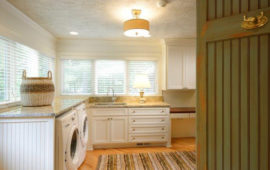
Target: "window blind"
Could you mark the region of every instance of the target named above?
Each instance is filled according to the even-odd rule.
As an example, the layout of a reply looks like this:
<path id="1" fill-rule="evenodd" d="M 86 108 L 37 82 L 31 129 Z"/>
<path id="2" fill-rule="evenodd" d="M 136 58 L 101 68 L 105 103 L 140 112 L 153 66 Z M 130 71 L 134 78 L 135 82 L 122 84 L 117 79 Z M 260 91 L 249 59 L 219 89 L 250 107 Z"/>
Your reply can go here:
<path id="1" fill-rule="evenodd" d="M 26 46 L 16 42 L 0 36 L 0 103 L 8 103 L 18 101 L 20 100 L 20 86 L 22 78 L 22 74 L 23 70 L 27 70 L 27 76 L 47 76 L 48 69 L 54 72 L 55 63 L 55 59 L 45 56 L 34 50 Z"/>
<path id="2" fill-rule="evenodd" d="M 151 88 L 148 88 L 144 89 L 145 94 L 153 94 L 157 93 L 157 74 L 156 65 L 157 65 L 156 61 L 128 61 L 128 93 L 131 94 L 138 94 L 138 89 L 134 88 L 133 87 L 135 80 L 135 76 L 138 74 L 144 74 L 148 76 L 151 86 Z"/>
<path id="3" fill-rule="evenodd" d="M 63 80 L 62 83 L 62 93 L 65 94 L 91 94 L 92 92 L 92 64 L 91 60 L 63 60 L 62 63 Z"/>
<path id="4" fill-rule="evenodd" d="M 74 59 L 68 60 L 63 58 L 62 63 L 62 94 L 87 94 L 106 95 L 113 87 L 115 94 L 134 94 L 138 95 L 138 89 L 133 88 L 134 81 L 137 74 L 146 74 L 149 78 L 151 88 L 144 89 L 146 94 L 157 94 L 157 61 L 137 61 L 115 60 L 96 60 L 86 59 L 87 60 Z"/>
<path id="5" fill-rule="evenodd" d="M 121 60 L 96 60 L 95 63 L 95 84 L 96 94 L 107 94 L 109 88 L 113 88 L 116 95 L 117 94 L 125 94 L 126 88 L 125 89 L 126 80 L 126 66 L 125 61 Z"/>

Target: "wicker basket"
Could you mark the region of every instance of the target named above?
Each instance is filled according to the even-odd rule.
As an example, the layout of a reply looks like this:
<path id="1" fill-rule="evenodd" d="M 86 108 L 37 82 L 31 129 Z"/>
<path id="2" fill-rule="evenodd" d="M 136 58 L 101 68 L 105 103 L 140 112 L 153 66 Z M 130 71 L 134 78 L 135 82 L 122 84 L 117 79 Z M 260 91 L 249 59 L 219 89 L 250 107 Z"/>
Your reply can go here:
<path id="1" fill-rule="evenodd" d="M 52 72 L 48 70 L 48 77 L 26 77 L 26 72 L 25 70 L 23 71 L 22 82 L 20 88 L 21 98 L 21 102 L 23 106 L 42 106 L 51 105 L 54 97 L 54 93 L 55 89 L 52 79 Z"/>

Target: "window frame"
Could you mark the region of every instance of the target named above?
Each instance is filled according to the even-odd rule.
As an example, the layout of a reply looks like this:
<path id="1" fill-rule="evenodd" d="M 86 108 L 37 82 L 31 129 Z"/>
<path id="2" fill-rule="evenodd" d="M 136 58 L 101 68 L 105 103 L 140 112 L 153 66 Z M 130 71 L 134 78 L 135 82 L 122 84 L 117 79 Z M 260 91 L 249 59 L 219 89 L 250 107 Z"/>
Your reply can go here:
<path id="1" fill-rule="evenodd" d="M 90 59 L 70 59 L 62 58 L 64 59 L 60 59 L 60 63 L 61 67 L 60 65 L 61 69 L 60 67 L 61 73 L 61 81 L 60 79 L 61 85 L 61 95 L 74 96 L 81 96 L 79 95 L 86 96 L 95 94 L 93 92 L 93 90 L 89 93 L 63 93 L 64 87 L 64 62 L 62 61 L 67 60 L 88 60 Z M 95 66 L 93 65 L 95 65 L 91 59 L 90 62 L 91 60 L 92 68 L 93 70 Z M 91 84 L 93 87 L 93 82 Z"/>
<path id="2" fill-rule="evenodd" d="M 135 59 L 129 58 L 130 59 L 116 58 L 92 58 L 86 57 L 86 58 L 66 57 L 62 57 L 64 58 L 60 58 L 60 69 L 58 69 L 62 72 L 60 73 L 61 77 L 60 84 L 61 82 L 60 88 L 61 86 L 60 92 L 61 90 L 61 96 L 107 96 L 107 94 L 100 94 L 96 93 L 96 88 L 97 84 L 95 83 L 96 79 L 96 71 L 95 73 L 96 65 L 96 61 L 99 60 L 109 60 L 124 61 L 125 63 L 125 73 L 124 71 L 125 76 L 124 93 L 122 94 L 117 94 L 117 93 L 114 95 L 121 96 L 137 96 L 139 95 L 139 91 L 138 93 L 129 93 L 129 83 L 128 66 L 128 62 L 131 61 L 150 61 L 155 62 L 155 73 L 156 77 L 155 81 L 156 85 L 155 89 L 155 93 L 145 93 L 144 96 L 157 96 L 161 95 L 160 92 L 159 81 L 160 77 L 159 72 L 160 67 L 159 64 L 159 60 L 157 59 L 146 59 L 138 58 L 140 59 L 133 58 Z M 92 63 L 92 67 L 93 73 L 92 71 L 94 81 L 90 84 L 93 86 L 93 89 L 91 93 L 79 93 L 81 94 L 75 93 L 63 93 L 64 75 L 63 59 L 64 60 L 90 60 Z"/>
<path id="3" fill-rule="evenodd" d="M 8 38 L 9 37 L 0 36 L 0 38 L 3 42 L 4 43 L 0 45 L 3 45 L 4 55 L 5 51 L 8 51 L 5 57 L 5 54 L 4 56 L 4 60 L 10 62 L 5 62 L 4 65 L 5 69 L 4 70 L 4 74 L 3 76 L 6 81 L 4 81 L 6 88 L 4 86 L 4 98 L 8 99 L 0 102 L 0 109 L 20 105 L 21 101 L 20 92 L 17 93 L 18 88 L 19 88 L 20 88 L 20 84 L 19 87 L 16 84 L 19 78 L 20 80 L 22 76 L 21 77 L 22 71 L 20 75 L 17 75 L 18 71 L 18 70 L 22 70 L 26 69 L 24 68 L 17 67 L 17 65 L 19 63 L 15 62 L 19 60 L 22 61 L 26 60 L 28 65 L 29 58 L 24 55 L 29 53 L 33 55 L 28 56 L 33 58 L 36 62 L 31 63 L 31 64 L 35 64 L 34 68 L 36 73 L 35 77 L 39 77 L 44 74 L 43 73 L 42 69 L 46 68 L 45 67 L 45 66 L 52 71 L 53 75 L 53 81 L 55 80 L 56 62 L 56 58 L 54 57 L 49 56 L 33 48 Z M 41 62 L 41 61 L 48 61 L 48 66 Z M 49 58 L 49 60 L 46 59 Z"/>

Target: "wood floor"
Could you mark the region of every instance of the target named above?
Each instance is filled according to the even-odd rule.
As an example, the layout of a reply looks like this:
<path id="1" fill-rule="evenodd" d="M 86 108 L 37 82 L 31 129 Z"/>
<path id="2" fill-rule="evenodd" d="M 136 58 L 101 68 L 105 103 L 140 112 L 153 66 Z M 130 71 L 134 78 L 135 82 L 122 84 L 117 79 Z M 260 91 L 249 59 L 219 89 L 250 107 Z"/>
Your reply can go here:
<path id="1" fill-rule="evenodd" d="M 129 148 L 109 149 L 100 149 L 92 151 L 88 151 L 86 157 L 85 161 L 79 169 L 80 170 L 95 170 L 97 165 L 98 159 L 99 156 L 103 154 L 114 154 L 133 153 L 152 152 L 172 151 L 188 151 L 195 150 L 195 138 L 175 138 L 177 139 L 172 139 L 172 146 L 171 148 L 161 147 L 155 147 L 135 148 Z"/>

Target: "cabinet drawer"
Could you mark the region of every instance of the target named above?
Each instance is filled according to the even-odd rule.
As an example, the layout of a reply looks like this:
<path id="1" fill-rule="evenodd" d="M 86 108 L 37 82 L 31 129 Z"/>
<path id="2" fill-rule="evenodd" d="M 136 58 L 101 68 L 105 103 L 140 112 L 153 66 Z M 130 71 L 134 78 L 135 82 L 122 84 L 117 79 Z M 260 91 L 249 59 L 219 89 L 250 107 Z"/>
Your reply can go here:
<path id="1" fill-rule="evenodd" d="M 129 133 L 135 134 L 138 133 L 163 133 L 167 132 L 167 126 L 163 125 L 165 126 L 130 126 L 129 129 Z"/>
<path id="2" fill-rule="evenodd" d="M 129 119 L 130 126 L 131 125 L 166 125 L 168 121 L 168 117 L 166 116 L 131 116 Z"/>
<path id="3" fill-rule="evenodd" d="M 129 114 L 132 115 L 165 115 L 169 114 L 169 108 L 130 108 L 129 110 Z"/>
<path id="4" fill-rule="evenodd" d="M 121 108 L 98 108 L 96 109 L 91 109 L 90 111 L 93 116 L 105 116 L 120 115 L 127 115 L 127 109 Z"/>
<path id="5" fill-rule="evenodd" d="M 129 142 L 166 142 L 167 140 L 167 135 L 165 134 L 132 134 L 130 135 L 129 136 Z"/>

